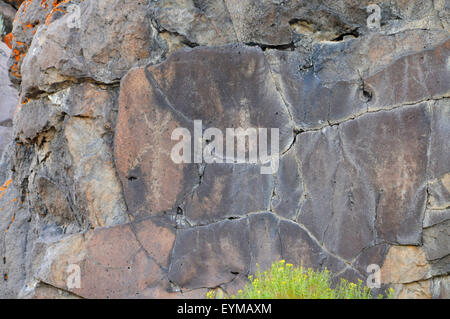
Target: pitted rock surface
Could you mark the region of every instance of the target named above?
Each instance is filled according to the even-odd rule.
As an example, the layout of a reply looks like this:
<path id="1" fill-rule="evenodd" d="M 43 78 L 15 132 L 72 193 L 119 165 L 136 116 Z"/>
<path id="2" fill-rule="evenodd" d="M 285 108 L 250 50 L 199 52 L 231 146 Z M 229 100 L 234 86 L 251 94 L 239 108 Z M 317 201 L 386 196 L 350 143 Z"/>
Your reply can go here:
<path id="1" fill-rule="evenodd" d="M 446 0 L 381 1 L 381 28 L 373 31 L 367 27 L 369 1 L 173 0 L 36 0 L 14 1 L 0 0 L 0 11 L 8 33 L 0 44 L 0 285 L 0 298 L 204 298 L 209 289 L 219 289 L 231 295 L 248 283 L 248 276 L 282 258 L 293 265 L 332 270 L 334 280 L 367 280 L 367 265 L 375 264 L 380 266 L 382 285 L 377 294 L 392 286 L 399 298 L 450 298 L 450 62 L 449 4 Z M 196 121 L 201 121 L 201 132 L 214 127 L 225 133 L 227 128 L 279 128 L 278 169 L 269 174 L 260 174 L 267 163 L 229 163 L 217 154 L 217 163 L 174 163 L 171 151 L 179 141 L 171 137 L 176 128 L 187 128 L 193 134 Z M 70 284 L 71 268 L 80 270 L 80 286 Z M 204 138 L 200 145 L 212 143 Z"/>

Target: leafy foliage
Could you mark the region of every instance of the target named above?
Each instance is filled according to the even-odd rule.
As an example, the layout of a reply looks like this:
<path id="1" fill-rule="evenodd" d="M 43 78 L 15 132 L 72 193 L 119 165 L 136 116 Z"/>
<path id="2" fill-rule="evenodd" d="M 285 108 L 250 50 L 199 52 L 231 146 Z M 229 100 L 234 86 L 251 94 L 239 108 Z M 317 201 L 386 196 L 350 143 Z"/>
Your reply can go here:
<path id="1" fill-rule="evenodd" d="M 237 296 L 231 296 L 232 299 L 373 299 L 371 289 L 365 286 L 361 280 L 356 284 L 343 279 L 332 289 L 332 273 L 326 269 L 322 271 L 316 271 L 311 268 L 306 269 L 302 266 L 297 268 L 283 260 L 273 263 L 270 269 L 263 272 L 258 269 L 257 273 L 253 276 L 249 276 L 250 282 L 243 290 L 239 290 Z M 215 291 L 211 291 L 207 294 L 207 298 L 215 298 L 220 297 Z M 391 289 L 386 297 L 392 299 L 394 291 Z M 380 294 L 377 298 L 384 298 Z"/>

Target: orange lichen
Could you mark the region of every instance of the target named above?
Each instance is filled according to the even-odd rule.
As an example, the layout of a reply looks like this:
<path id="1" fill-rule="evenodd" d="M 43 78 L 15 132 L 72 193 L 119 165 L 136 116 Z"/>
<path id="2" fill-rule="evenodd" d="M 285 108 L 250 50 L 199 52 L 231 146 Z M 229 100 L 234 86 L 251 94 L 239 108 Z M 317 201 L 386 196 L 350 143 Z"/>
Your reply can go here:
<path id="1" fill-rule="evenodd" d="M 14 61 L 13 65 L 10 68 L 9 72 L 15 77 L 20 79 L 21 77 L 19 70 L 19 64 L 21 60 L 25 57 L 28 47 L 26 43 L 18 41 L 14 41 L 13 44 L 14 44 L 12 52 L 12 57 Z"/>
<path id="2" fill-rule="evenodd" d="M 21 74 L 19 72 L 19 68 L 17 64 L 17 63 L 18 62 L 14 63 L 11 67 L 9 71 L 12 75 L 19 79 L 21 78 Z"/>
<path id="3" fill-rule="evenodd" d="M 27 104 L 30 100 L 29 98 L 25 97 L 24 98 L 21 94 L 19 97 L 19 101 L 16 108 L 14 112 L 14 116 L 16 116 L 17 111 L 21 108 L 21 105 L 23 105 Z"/>
<path id="4" fill-rule="evenodd" d="M 3 197 L 7 190 L 9 185 L 12 183 L 12 179 L 9 179 L 9 180 L 5 182 L 1 187 L 0 185 L 0 200 Z"/>
<path id="5" fill-rule="evenodd" d="M 41 7 L 43 7 L 46 11 L 48 7 L 48 4 L 46 0 L 41 0 Z"/>
<path id="6" fill-rule="evenodd" d="M 30 23 L 24 24 L 23 23 L 22 28 L 24 31 L 28 29 L 33 30 L 35 30 L 35 27 L 40 24 L 39 21 L 35 20 L 37 21 L 32 22 L 34 23 L 28 22 Z"/>
<path id="7" fill-rule="evenodd" d="M 27 53 L 20 53 L 20 51 L 16 49 L 15 48 L 12 52 L 12 56 L 14 60 L 14 62 L 9 71 L 12 75 L 19 79 L 21 78 L 19 67 L 19 63 L 23 58 L 26 54 Z"/>
<path id="8" fill-rule="evenodd" d="M 40 0 L 40 10 L 44 10 L 45 21 L 36 20 L 34 13 L 27 12 L 34 0 L 8 1 L 21 6 L 20 7 L 13 22 L 21 27 L 24 32 L 29 35 L 31 34 L 36 35 L 37 27 L 44 22 L 48 26 L 52 21 L 54 14 L 57 12 L 67 13 L 62 9 L 62 5 L 70 2 L 72 0 Z M 20 68 L 21 61 L 22 61 L 28 50 L 30 43 L 26 43 L 17 41 L 12 34 L 5 36 L 5 42 L 13 50 L 12 55 L 14 63 L 10 68 L 9 72 L 14 77 L 20 80 L 21 79 Z"/>
<path id="9" fill-rule="evenodd" d="M 12 33 L 8 33 L 8 34 L 4 36 L 4 40 L 3 40 L 10 49 L 12 49 L 13 45 L 13 35 Z"/>
<path id="10" fill-rule="evenodd" d="M 5 231 L 7 233 L 14 222 L 15 220 L 15 214 L 14 214 L 8 226 Z"/>
<path id="11" fill-rule="evenodd" d="M 46 25 L 49 25 L 51 22 L 53 15 L 57 12 L 67 13 L 66 12 L 66 11 L 60 8 L 61 5 L 66 4 L 72 0 L 54 0 L 52 4 L 52 8 L 53 7 L 49 14 L 47 16 L 45 22 Z"/>

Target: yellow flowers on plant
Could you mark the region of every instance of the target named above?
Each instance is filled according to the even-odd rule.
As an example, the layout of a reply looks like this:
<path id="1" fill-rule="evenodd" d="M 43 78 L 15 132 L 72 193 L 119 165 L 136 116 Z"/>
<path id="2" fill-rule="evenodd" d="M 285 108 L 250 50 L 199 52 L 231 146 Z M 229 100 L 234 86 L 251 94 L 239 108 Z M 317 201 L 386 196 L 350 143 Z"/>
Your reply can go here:
<path id="1" fill-rule="evenodd" d="M 229 296 L 229 298 L 252 299 L 372 299 L 372 292 L 368 287 L 364 286 L 361 280 L 356 283 L 349 282 L 343 279 L 336 285 L 332 284 L 333 273 L 325 269 L 321 271 L 317 271 L 311 268 L 306 269 L 302 265 L 298 268 L 291 264 L 286 264 L 285 259 L 272 264 L 272 267 L 261 273 L 258 265 L 256 274 L 249 277 L 250 282 L 245 288 L 238 291 L 237 296 Z M 394 294 L 394 290 L 390 290 L 385 298 L 392 298 Z M 211 291 L 206 295 L 209 298 Z M 213 295 L 217 298 L 217 294 Z"/>
<path id="2" fill-rule="evenodd" d="M 215 297 L 215 291 L 213 290 L 211 290 L 207 292 L 206 297 L 208 299 L 214 299 Z"/>

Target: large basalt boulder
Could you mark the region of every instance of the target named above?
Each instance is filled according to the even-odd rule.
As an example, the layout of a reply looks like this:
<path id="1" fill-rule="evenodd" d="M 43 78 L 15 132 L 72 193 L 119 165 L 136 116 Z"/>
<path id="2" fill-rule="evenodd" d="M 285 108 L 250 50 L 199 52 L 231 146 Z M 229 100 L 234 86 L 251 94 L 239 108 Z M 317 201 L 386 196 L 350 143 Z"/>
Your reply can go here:
<path id="1" fill-rule="evenodd" d="M 216 127 L 225 132 L 226 127 L 240 127 L 247 128 L 264 127 L 280 129 L 280 151 L 287 149 L 293 140 L 293 128 L 287 111 L 272 79 L 269 68 L 261 51 L 257 49 L 235 46 L 230 46 L 217 49 L 197 49 L 174 53 L 164 64 L 131 71 L 122 81 L 119 116 L 114 145 L 117 166 L 131 214 L 171 212 L 186 204 L 186 219 L 192 223 L 217 221 L 225 217 L 230 217 L 267 209 L 272 192 L 273 181 L 270 176 L 261 175 L 258 168 L 225 165 L 206 167 L 202 173 L 196 165 L 178 165 L 171 160 L 171 150 L 175 144 L 171 137 L 172 131 L 178 127 L 191 128 L 196 120 L 202 121 L 205 127 Z M 253 193 L 241 193 L 237 190 L 243 186 L 255 189 Z M 191 192 L 199 182 L 200 175 L 204 175 L 203 181 L 191 199 Z M 142 133 L 139 144 L 132 142 L 136 135 L 136 130 Z M 143 195 L 151 189 L 151 195 Z M 235 202 L 230 208 L 229 201 Z"/>
<path id="2" fill-rule="evenodd" d="M 382 1 L 380 28 L 375 31 L 367 27 L 369 1 L 173 0 L 146 1 L 125 0 L 2 1 L 0 8 L 17 9 L 12 32 L 5 38 L 12 50 L 0 42 L 0 298 L 202 298 L 213 288 L 231 295 L 244 286 L 259 264 L 263 270 L 277 260 L 332 271 L 334 284 L 342 279 L 367 281 L 369 264 L 381 267 L 381 286 L 374 294 L 394 286 L 398 298 L 449 298 L 450 286 L 450 163 L 449 8 L 446 0 Z M 216 150 L 213 161 L 174 162 L 172 150 L 180 141 L 171 136 L 175 129 L 185 128 L 192 134 L 188 148 L 211 145 L 216 139 L 194 135 L 195 127 L 202 133 L 214 127 L 226 135 L 226 128 L 279 128 L 279 148 L 269 153 L 279 164 L 269 168 L 266 161 L 237 163 Z M 8 73 L 21 94 L 11 87 Z M 250 142 L 243 153 L 252 154 Z"/>
<path id="3" fill-rule="evenodd" d="M 75 17 L 73 13 L 65 15 L 48 25 L 40 26 L 30 45 L 29 52 L 23 60 L 22 72 L 23 76 L 23 88 L 24 94 L 32 95 L 39 91 L 52 92 L 70 83 L 86 79 L 108 84 L 118 82 L 132 66 L 146 63 L 160 54 L 162 50 L 156 41 L 152 25 L 147 16 L 145 1 L 115 1 L 103 0 L 101 1 L 86 1 L 79 4 L 79 18 Z M 77 48 L 75 50 L 66 50 L 67 47 Z M 105 29 L 106 24 L 113 27 Z M 73 24 L 75 18 L 79 19 Z"/>
<path id="4" fill-rule="evenodd" d="M 344 34 L 355 36 L 361 33 L 368 33 L 366 8 L 372 1 L 350 1 L 346 0 L 332 1 L 315 0 L 281 1 L 262 0 L 257 2 L 249 0 L 204 0 L 200 1 L 184 0 L 161 0 L 155 5 L 152 11 L 159 29 L 180 35 L 189 43 L 203 45 L 218 45 L 232 42 L 255 43 L 265 46 L 290 46 L 298 42 L 302 42 L 304 36 L 311 36 L 319 40 L 332 40 L 339 39 Z M 383 29 L 396 28 L 400 27 L 398 20 L 414 20 L 418 23 L 435 25 L 439 23 L 438 14 L 445 4 L 420 1 L 410 3 L 395 0 L 387 4 L 382 3 L 382 21 Z"/>

